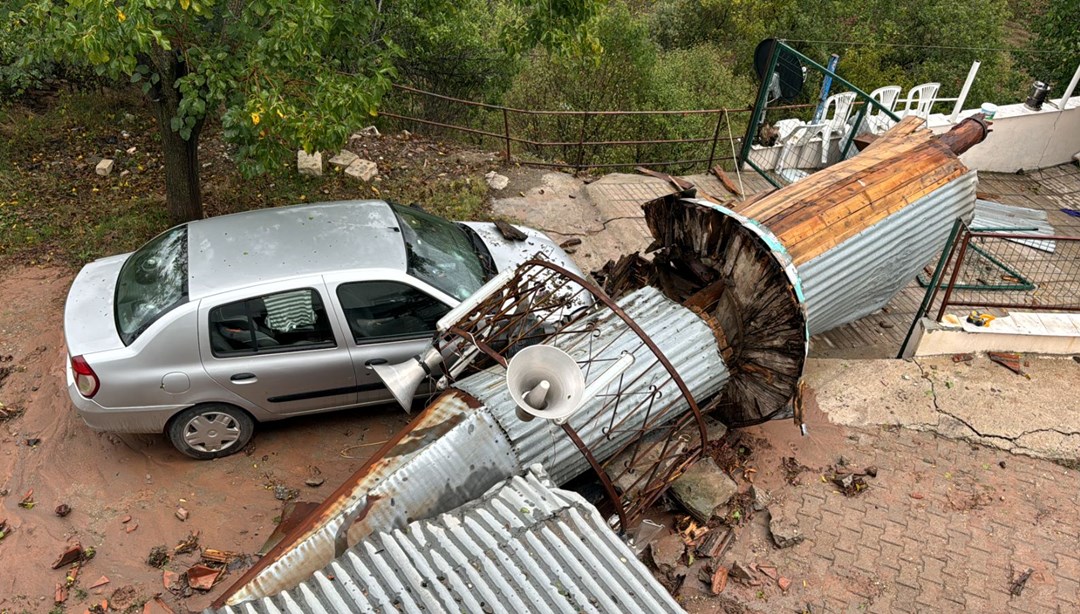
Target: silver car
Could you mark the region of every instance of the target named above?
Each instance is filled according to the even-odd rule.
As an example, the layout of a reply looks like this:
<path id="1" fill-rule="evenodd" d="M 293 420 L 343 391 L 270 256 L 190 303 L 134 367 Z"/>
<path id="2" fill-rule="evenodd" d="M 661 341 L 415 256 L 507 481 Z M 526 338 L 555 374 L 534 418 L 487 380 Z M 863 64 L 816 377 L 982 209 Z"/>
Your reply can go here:
<path id="1" fill-rule="evenodd" d="M 131 433 L 164 433 L 180 451 L 199 460 L 224 456 L 244 448 L 258 422 L 391 401 L 392 396 L 369 366 L 406 360 L 428 346 L 437 321 L 499 271 L 514 267 L 537 254 L 575 272 L 580 272 L 556 244 L 539 232 L 524 227 L 525 241 L 507 241 L 492 223 L 453 223 L 413 208 L 376 201 L 350 201 L 261 210 L 196 221 L 171 228 L 132 253 L 100 259 L 85 266 L 74 280 L 66 302 L 64 323 L 70 366 L 67 375 L 69 393 L 83 420 L 95 430 Z"/>

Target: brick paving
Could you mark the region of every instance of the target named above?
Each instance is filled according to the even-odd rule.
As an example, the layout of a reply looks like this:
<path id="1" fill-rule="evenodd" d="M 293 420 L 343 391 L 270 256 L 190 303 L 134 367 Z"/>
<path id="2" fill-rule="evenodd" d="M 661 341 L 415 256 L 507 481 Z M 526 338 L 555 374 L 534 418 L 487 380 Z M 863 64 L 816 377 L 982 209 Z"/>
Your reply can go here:
<path id="1" fill-rule="evenodd" d="M 774 467 L 760 467 L 754 482 L 767 488 L 774 506 L 794 508 L 805 541 L 788 549 L 776 549 L 767 532 L 767 513 L 756 513 L 737 533 L 737 539 L 723 561 L 776 565 L 779 574 L 794 581 L 786 594 L 763 575 L 764 585 L 751 588 L 732 581 L 719 599 L 706 596 L 704 586 L 689 576 L 680 594 L 689 612 L 732 611 L 730 598 L 755 612 L 1080 612 L 1080 517 L 1076 512 L 1080 490 L 1080 472 L 1048 462 L 903 429 L 861 430 L 818 424 L 830 442 L 789 440 L 796 458 L 829 456 L 828 466 L 842 455 L 853 467 L 878 466 L 878 477 L 868 478 L 869 490 L 848 498 L 820 478 L 825 467 L 816 466 L 799 476 L 799 486 L 786 483 L 778 470 L 784 444 L 776 442 L 767 450 L 761 445 L 755 455 Z M 1034 571 L 1019 597 L 1010 595 L 1011 580 L 1030 566 Z M 792 425 L 775 423 L 746 431 L 769 440 L 778 428 L 792 429 Z"/>

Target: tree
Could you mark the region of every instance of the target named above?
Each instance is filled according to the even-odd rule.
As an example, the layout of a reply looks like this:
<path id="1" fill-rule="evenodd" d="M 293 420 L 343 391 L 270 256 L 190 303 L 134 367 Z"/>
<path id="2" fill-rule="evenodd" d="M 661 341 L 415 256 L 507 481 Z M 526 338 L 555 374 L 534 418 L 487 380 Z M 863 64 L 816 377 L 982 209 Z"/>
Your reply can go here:
<path id="1" fill-rule="evenodd" d="M 395 61 L 408 53 L 394 42 L 396 24 L 423 22 L 442 24 L 455 18 L 454 0 L 416 0 L 390 3 L 374 0 L 29 0 L 21 10 L 11 16 L 0 35 L 21 42 L 24 64 L 46 60 L 89 65 L 103 75 L 140 85 L 156 109 L 165 165 L 166 205 L 177 222 L 202 217 L 199 177 L 198 140 L 207 117 L 220 115 L 225 139 L 235 146 L 235 156 L 247 173 L 260 173 L 300 148 L 310 151 L 341 147 L 351 130 L 377 115 L 379 103 L 396 76 Z M 597 0 L 512 0 L 520 15 L 514 23 L 514 40 L 524 48 L 537 43 L 554 48 L 582 35 L 578 28 L 594 14 Z"/>
<path id="2" fill-rule="evenodd" d="M 1053 0 L 1046 3 L 1042 10 L 1032 18 L 1031 29 L 1035 35 L 1032 45 L 1035 52 L 1028 58 L 1027 63 L 1033 76 L 1049 83 L 1054 96 L 1061 96 L 1077 69 L 1077 63 L 1080 59 L 1080 0 Z"/>

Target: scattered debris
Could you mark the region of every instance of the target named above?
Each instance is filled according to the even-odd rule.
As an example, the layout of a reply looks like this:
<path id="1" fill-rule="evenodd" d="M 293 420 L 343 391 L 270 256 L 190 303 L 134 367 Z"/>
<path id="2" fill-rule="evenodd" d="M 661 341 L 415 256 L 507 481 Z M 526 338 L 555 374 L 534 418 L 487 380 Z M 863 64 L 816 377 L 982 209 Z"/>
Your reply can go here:
<path id="1" fill-rule="evenodd" d="M 40 444 L 42 440 L 39 438 L 27 438 L 25 441 L 25 445 L 28 447 L 34 447 Z"/>
<path id="2" fill-rule="evenodd" d="M 320 476 L 318 477 L 311 477 L 305 480 L 305 484 L 310 487 L 315 488 L 319 487 L 325 482 L 325 478 Z"/>
<path id="3" fill-rule="evenodd" d="M 186 521 L 189 516 L 189 512 L 183 507 L 177 507 L 175 514 L 176 518 L 182 521 Z"/>
<path id="4" fill-rule="evenodd" d="M 51 566 L 54 570 L 59 568 L 82 560 L 84 556 L 84 551 L 79 542 L 73 542 L 58 558 Z"/>
<path id="5" fill-rule="evenodd" d="M 146 602 L 142 610 L 142 614 L 174 614 L 174 611 L 162 600 L 160 596 L 156 596 L 151 600 Z"/>
<path id="6" fill-rule="evenodd" d="M 915 499 L 920 500 L 924 498 L 923 494 L 919 492 L 914 492 L 909 495 L 912 499 Z"/>
<path id="7" fill-rule="evenodd" d="M 527 239 L 527 235 L 516 227 L 502 220 L 496 220 L 494 223 L 496 227 L 504 238 L 510 241 L 523 241 Z"/>
<path id="8" fill-rule="evenodd" d="M 103 575 L 98 580 L 91 584 L 89 588 L 92 589 L 98 588 L 110 582 L 109 578 Z"/>
<path id="9" fill-rule="evenodd" d="M 767 507 L 769 502 L 769 497 L 767 492 L 763 489 L 755 485 L 750 485 L 749 493 L 752 499 L 752 510 L 756 512 L 764 511 Z"/>
<path id="10" fill-rule="evenodd" d="M 730 577 L 743 582 L 748 583 L 754 580 L 755 578 L 753 571 L 747 566 L 740 562 L 736 561 L 733 564 L 730 570 Z"/>
<path id="11" fill-rule="evenodd" d="M 682 559 L 685 551 L 685 544 L 681 536 L 677 532 L 663 537 L 650 544 L 650 553 L 652 562 L 657 570 L 666 575 L 670 575 Z"/>
<path id="12" fill-rule="evenodd" d="M 167 570 L 163 570 L 162 577 L 162 581 L 163 585 L 166 590 L 172 590 L 179 587 L 178 583 L 179 575 L 175 572 Z"/>
<path id="13" fill-rule="evenodd" d="M 5 537 L 11 532 L 11 528 L 9 527 L 6 519 L 0 519 L 0 541 Z"/>
<path id="14" fill-rule="evenodd" d="M 205 561 L 226 564 L 241 556 L 240 554 L 235 552 L 207 548 L 202 551 L 202 559 Z"/>
<path id="15" fill-rule="evenodd" d="M 159 568 L 163 567 L 169 560 L 169 555 L 167 547 L 163 545 L 152 547 L 147 559 L 147 564 L 152 567 Z"/>
<path id="16" fill-rule="evenodd" d="M 336 155 L 329 160 L 330 165 L 337 168 L 344 169 L 348 167 L 360 157 L 358 155 L 347 149 L 343 149 Z"/>
<path id="17" fill-rule="evenodd" d="M 776 567 L 772 566 L 763 565 L 759 565 L 756 569 L 769 578 L 773 580 L 777 580 L 779 576 L 778 575 Z"/>
<path id="18" fill-rule="evenodd" d="M 802 542 L 805 538 L 799 528 L 797 515 L 786 506 L 775 506 L 769 509 L 769 533 L 775 545 L 779 548 L 786 548 L 794 546 Z"/>
<path id="19" fill-rule="evenodd" d="M 988 352 L 987 355 L 990 360 L 1012 371 L 1017 374 L 1030 379 L 1030 376 L 1021 369 L 1020 354 L 1007 352 Z"/>
<path id="20" fill-rule="evenodd" d="M 801 464 L 793 457 L 785 457 L 782 461 L 782 467 L 785 473 L 785 479 L 788 484 L 794 486 L 800 485 L 799 476 L 802 473 L 811 469 Z"/>
<path id="21" fill-rule="evenodd" d="M 952 361 L 955 363 L 965 362 L 971 364 L 974 360 L 974 355 L 970 353 L 961 353 L 952 355 Z"/>
<path id="22" fill-rule="evenodd" d="M 135 604 L 140 595 L 132 585 L 125 585 L 114 590 L 110 596 L 109 601 L 113 608 L 118 611 L 125 611 L 130 607 Z"/>
<path id="23" fill-rule="evenodd" d="M 782 591 L 786 592 L 791 584 L 791 580 L 785 577 L 781 577 L 777 579 L 778 586 Z"/>
<path id="24" fill-rule="evenodd" d="M 193 551 L 198 547 L 199 535 L 199 531 L 195 531 L 188 534 L 188 536 L 179 542 L 173 547 L 174 554 L 185 554 Z"/>
<path id="25" fill-rule="evenodd" d="M 509 183 L 509 178 L 494 171 L 491 171 L 485 174 L 485 179 L 489 187 L 494 190 L 499 191 L 505 189 Z"/>
<path id="26" fill-rule="evenodd" d="M 311 154 L 307 154 L 303 149 L 297 150 L 297 170 L 300 174 L 310 176 L 321 176 L 325 170 L 326 162 L 322 153 L 317 151 Z"/>
<path id="27" fill-rule="evenodd" d="M 721 558 L 734 539 L 734 533 L 730 528 L 726 529 L 717 528 L 710 531 L 704 538 L 697 547 L 696 552 L 698 556 L 705 558 Z"/>
<path id="28" fill-rule="evenodd" d="M 729 570 L 727 567 L 720 566 L 715 571 L 712 576 L 710 589 L 713 595 L 718 595 L 722 593 L 726 587 L 729 575 Z"/>
<path id="29" fill-rule="evenodd" d="M 65 504 L 60 504 L 55 508 L 54 513 L 59 517 L 66 517 L 71 513 L 72 509 L 69 505 Z"/>
<path id="30" fill-rule="evenodd" d="M 379 173 L 378 167 L 376 163 L 370 160 L 359 158 L 347 167 L 344 172 L 349 176 L 364 182 L 369 182 L 376 177 Z"/>
<path id="31" fill-rule="evenodd" d="M 125 524 L 129 523 L 132 519 L 133 518 L 129 515 L 125 515 L 125 516 L 121 518 L 121 524 Z"/>
<path id="32" fill-rule="evenodd" d="M 829 478 L 831 482 L 840 488 L 840 492 L 846 496 L 851 497 L 867 490 L 868 486 L 861 473 L 849 473 L 834 467 L 833 473 Z"/>
<path id="33" fill-rule="evenodd" d="M 716 177 L 727 191 L 737 197 L 741 197 L 742 194 L 733 181 L 730 179 L 721 166 L 717 165 L 711 169 L 712 174 Z"/>
<path id="34" fill-rule="evenodd" d="M 35 504 L 33 497 L 33 489 L 28 490 L 18 504 L 19 507 L 26 509 L 32 509 Z"/>
<path id="35" fill-rule="evenodd" d="M 279 484 L 274 486 L 273 490 L 275 499 L 282 501 L 289 501 L 298 497 L 299 493 L 299 489 L 290 488 L 284 485 Z"/>
<path id="36" fill-rule="evenodd" d="M 1019 574 L 1016 578 L 1012 580 L 1009 591 L 1012 596 L 1020 596 L 1028 580 L 1035 570 L 1029 566 L 1026 570 Z"/>
<path id="37" fill-rule="evenodd" d="M 196 564 L 187 570 L 186 574 L 188 585 L 195 589 L 207 591 L 211 589 L 218 578 L 224 572 L 220 569 L 216 569 L 200 564 Z"/>
<path id="38" fill-rule="evenodd" d="M 738 487 L 732 479 L 720 469 L 712 457 L 704 457 L 697 461 L 671 483 L 671 494 L 677 500 L 696 518 L 702 522 L 708 522 L 718 507 L 727 504 L 738 491 Z"/>
<path id="39" fill-rule="evenodd" d="M 128 524 L 125 528 L 125 532 L 129 534 L 133 532 L 139 528 L 139 524 L 136 522 L 135 522 Z"/>
<path id="40" fill-rule="evenodd" d="M 566 248 L 573 247 L 581 244 L 582 240 L 577 237 L 573 237 L 563 241 L 560 245 L 560 247 L 565 249 Z"/>
<path id="41" fill-rule="evenodd" d="M 105 159 L 100 160 L 95 167 L 95 173 L 100 176 L 108 176 L 113 171 L 115 164 L 114 159 Z"/>
<path id="42" fill-rule="evenodd" d="M 55 587 L 54 598 L 54 603 L 59 604 L 64 603 L 68 596 L 67 586 L 63 583 L 58 582 Z"/>

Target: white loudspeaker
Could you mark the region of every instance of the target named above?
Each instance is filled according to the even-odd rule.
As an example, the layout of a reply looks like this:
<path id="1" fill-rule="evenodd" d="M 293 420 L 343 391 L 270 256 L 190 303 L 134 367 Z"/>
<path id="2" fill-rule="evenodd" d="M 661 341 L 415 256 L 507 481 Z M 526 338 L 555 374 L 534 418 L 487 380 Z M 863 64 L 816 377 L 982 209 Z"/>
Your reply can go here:
<path id="1" fill-rule="evenodd" d="M 601 392 L 634 362 L 633 355 L 625 353 L 586 388 L 584 375 L 573 357 L 558 348 L 545 345 L 535 345 L 521 350 L 510 360 L 506 370 L 506 381 L 510 394 L 518 409 L 517 416 L 525 422 L 537 417 L 563 423 L 586 402 Z"/>
<path id="2" fill-rule="evenodd" d="M 411 408 L 416 391 L 420 383 L 427 378 L 436 375 L 438 366 L 442 363 L 443 358 L 440 352 L 434 347 L 430 347 L 423 353 L 415 356 L 401 363 L 390 365 L 372 365 L 372 368 L 407 413 L 411 413 Z"/>

